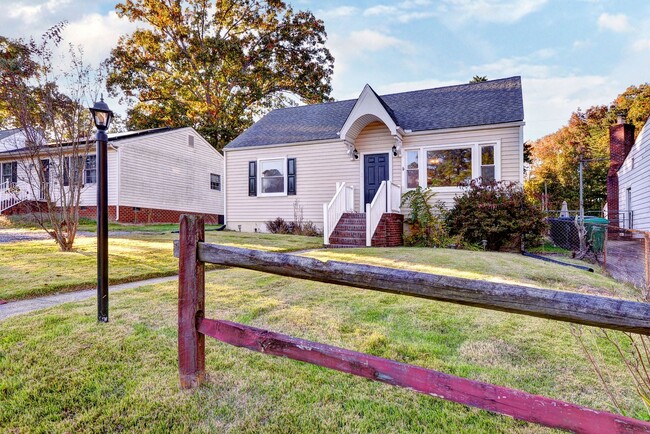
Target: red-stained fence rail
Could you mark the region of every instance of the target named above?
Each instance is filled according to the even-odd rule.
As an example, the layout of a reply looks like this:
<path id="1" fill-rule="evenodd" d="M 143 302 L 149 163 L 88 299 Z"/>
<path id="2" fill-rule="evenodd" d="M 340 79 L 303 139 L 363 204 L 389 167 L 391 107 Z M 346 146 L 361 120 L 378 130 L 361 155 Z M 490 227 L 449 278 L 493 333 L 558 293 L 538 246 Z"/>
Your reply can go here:
<path id="1" fill-rule="evenodd" d="M 229 344 L 272 355 L 287 357 L 397 386 L 409 388 L 421 393 L 551 427 L 582 433 L 650 433 L 650 423 L 520 391 L 454 376 L 423 368 L 227 321 L 204 318 L 204 262 L 256 270 L 274 274 L 456 303 L 650 335 L 650 304 L 565 292 L 457 278 L 380 267 L 329 261 L 324 263 L 315 259 L 204 243 L 204 223 L 201 217 L 185 215 L 180 220 L 180 240 L 175 245 L 175 255 L 179 257 L 178 345 L 180 383 L 183 388 L 196 388 L 205 377 L 205 354 L 204 339 L 206 335 Z"/>

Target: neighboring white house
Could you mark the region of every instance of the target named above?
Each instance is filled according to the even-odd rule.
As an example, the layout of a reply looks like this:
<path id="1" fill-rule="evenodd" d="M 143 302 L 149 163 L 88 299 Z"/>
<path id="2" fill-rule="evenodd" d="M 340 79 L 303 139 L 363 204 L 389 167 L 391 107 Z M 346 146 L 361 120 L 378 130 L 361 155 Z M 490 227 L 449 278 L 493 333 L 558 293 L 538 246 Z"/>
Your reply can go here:
<path id="1" fill-rule="evenodd" d="M 367 84 L 358 99 L 273 110 L 225 147 L 224 151 L 228 181 L 226 192 L 226 222 L 229 228 L 247 231 L 265 231 L 265 221 L 279 217 L 293 221 L 295 203 L 302 208 L 304 218 L 326 229 L 325 242 L 344 212 L 367 212 L 367 204 L 374 203 L 367 215 L 368 242 L 382 213 L 398 212 L 401 193 L 418 186 L 434 188 L 438 199 L 450 202 L 460 191 L 459 182 L 478 177 L 523 182 L 523 135 L 524 117 L 520 76 L 496 80 L 379 96 Z"/>
<path id="2" fill-rule="evenodd" d="M 618 193 L 619 210 L 623 210 L 627 216 L 623 224 L 628 228 L 646 231 L 650 231 L 650 119 L 649 117 L 618 171 Z"/>
<path id="3" fill-rule="evenodd" d="M 224 209 L 224 157 L 192 128 L 159 128 L 147 130 L 109 134 L 108 151 L 108 186 L 109 216 L 111 220 L 128 223 L 157 222 L 178 222 L 181 213 L 192 213 L 205 215 L 208 221 L 214 222 L 223 221 Z M 38 201 L 38 193 L 24 195 L 30 190 L 26 186 L 28 164 L 24 164 L 24 140 L 21 147 L 8 137 L 2 142 L 4 132 L 0 132 L 0 199 L 2 213 L 14 213 L 21 206 L 8 200 L 17 190 L 22 192 L 21 201 Z M 80 216 L 95 218 L 97 194 L 96 158 L 93 145 L 83 165 L 83 188 L 80 201 Z M 11 130 L 15 139 L 20 137 L 19 131 Z"/>

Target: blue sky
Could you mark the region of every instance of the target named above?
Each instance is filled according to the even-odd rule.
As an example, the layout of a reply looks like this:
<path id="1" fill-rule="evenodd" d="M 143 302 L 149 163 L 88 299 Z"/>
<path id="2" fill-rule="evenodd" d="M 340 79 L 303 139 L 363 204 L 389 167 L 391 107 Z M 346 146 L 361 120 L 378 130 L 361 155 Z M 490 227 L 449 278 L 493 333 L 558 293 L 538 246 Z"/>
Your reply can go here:
<path id="1" fill-rule="evenodd" d="M 335 58 L 332 96 L 337 99 L 356 98 L 367 82 L 380 94 L 463 83 L 475 75 L 484 75 L 491 79 L 520 75 L 522 79 L 526 120 L 525 139 L 535 139 L 556 130 L 566 123 L 571 111 L 597 104 L 608 104 L 628 86 L 650 81 L 650 3 L 646 0 L 437 0 L 373 1 L 331 0 L 296 0 L 289 3 L 296 9 L 308 9 L 325 21 L 328 37 L 328 46 Z M 134 25 L 118 18 L 113 11 L 115 1 L 59 0 L 2 0 L 4 15 L 0 34 L 13 37 L 36 35 L 63 19 L 69 22 L 65 35 L 67 40 L 84 46 L 87 60 L 97 62 L 107 57 L 119 34 L 133 31 Z"/>

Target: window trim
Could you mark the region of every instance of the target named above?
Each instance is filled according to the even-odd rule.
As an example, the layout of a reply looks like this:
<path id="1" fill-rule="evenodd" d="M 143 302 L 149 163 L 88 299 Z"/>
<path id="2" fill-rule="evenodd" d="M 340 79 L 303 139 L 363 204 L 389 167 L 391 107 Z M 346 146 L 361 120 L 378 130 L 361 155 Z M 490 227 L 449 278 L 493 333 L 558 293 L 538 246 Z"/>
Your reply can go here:
<path id="1" fill-rule="evenodd" d="M 288 189 L 287 174 L 288 170 L 287 165 L 287 157 L 273 157 L 269 158 L 263 158 L 257 159 L 257 174 L 257 197 L 268 197 L 287 196 L 287 187 Z M 283 175 L 283 192 L 264 193 L 262 187 L 262 161 L 282 161 Z"/>
<path id="2" fill-rule="evenodd" d="M 446 192 L 455 193 L 459 192 L 462 188 L 453 186 L 437 187 L 427 187 L 427 175 L 426 152 L 432 150 L 442 150 L 470 148 L 472 152 L 472 179 L 478 179 L 481 175 L 481 148 L 484 146 L 494 146 L 494 153 L 495 181 L 501 181 L 501 139 L 480 141 L 455 143 L 435 145 L 425 145 L 417 147 L 409 147 L 403 149 L 402 167 L 402 188 L 404 192 L 415 189 L 407 187 L 407 165 L 406 152 L 413 151 L 418 151 L 419 173 L 419 186 L 423 188 L 431 188 L 432 191 L 444 193 Z"/>
<path id="3" fill-rule="evenodd" d="M 83 180 L 83 185 L 89 184 L 88 185 L 96 184 L 97 182 L 98 175 L 97 174 L 97 158 L 96 154 L 87 154 L 85 157 L 84 161 L 84 165 L 83 172 L 84 173 Z M 94 169 L 89 169 L 88 166 L 88 161 L 90 157 L 94 157 L 95 161 L 95 165 Z M 88 176 L 87 176 L 89 171 L 94 171 L 94 181 L 91 181 L 93 182 L 88 181 Z"/>
<path id="4" fill-rule="evenodd" d="M 221 175 L 219 174 L 214 173 L 210 173 L 210 189 L 214 191 L 221 191 Z M 213 176 L 216 177 L 216 188 L 213 188 L 213 184 L 212 179 Z"/>

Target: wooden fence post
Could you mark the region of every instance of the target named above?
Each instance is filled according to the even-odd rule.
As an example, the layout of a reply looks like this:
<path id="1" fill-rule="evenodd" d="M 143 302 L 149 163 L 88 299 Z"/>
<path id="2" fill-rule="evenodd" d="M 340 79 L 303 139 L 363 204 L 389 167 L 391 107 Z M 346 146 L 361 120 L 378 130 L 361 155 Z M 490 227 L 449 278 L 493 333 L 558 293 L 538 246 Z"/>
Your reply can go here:
<path id="1" fill-rule="evenodd" d="M 204 316 L 205 300 L 204 263 L 198 259 L 198 243 L 205 241 L 204 222 L 202 217 L 194 215 L 182 215 L 180 219 L 178 316 L 178 351 L 180 384 L 183 389 L 197 388 L 205 377 L 205 336 L 198 332 L 198 323 Z"/>

